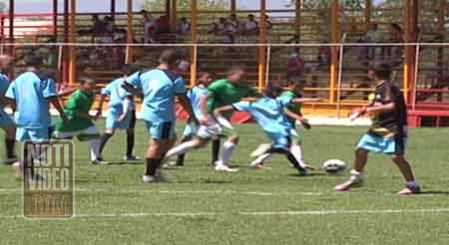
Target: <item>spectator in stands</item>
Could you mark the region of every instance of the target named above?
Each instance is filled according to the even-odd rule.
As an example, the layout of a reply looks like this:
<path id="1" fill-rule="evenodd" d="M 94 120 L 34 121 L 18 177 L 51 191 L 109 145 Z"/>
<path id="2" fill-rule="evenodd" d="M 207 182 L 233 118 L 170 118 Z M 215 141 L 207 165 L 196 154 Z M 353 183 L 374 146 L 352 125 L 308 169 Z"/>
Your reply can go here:
<path id="1" fill-rule="evenodd" d="M 105 32 L 105 23 L 101 20 L 100 19 L 98 14 L 93 14 L 92 17 L 93 26 L 91 30 L 92 40 L 93 43 L 95 39 L 97 37 L 102 37 Z"/>
<path id="2" fill-rule="evenodd" d="M 291 55 L 289 59 L 287 64 L 287 68 L 286 77 L 289 82 L 296 82 L 304 79 L 305 63 L 305 61 L 301 58 L 299 54 L 299 50 L 295 50 Z"/>
<path id="3" fill-rule="evenodd" d="M 236 14 L 231 14 L 229 17 L 228 23 L 231 25 L 232 25 L 233 29 L 234 29 L 238 32 L 242 31 L 241 30 L 241 25 L 239 20 L 238 19 Z"/>
<path id="4" fill-rule="evenodd" d="M 268 31 L 272 30 L 273 26 L 273 24 L 270 19 L 270 16 L 269 15 L 265 15 L 266 25 L 266 27 Z"/>
<path id="5" fill-rule="evenodd" d="M 247 34 L 258 34 L 259 30 L 259 26 L 257 21 L 255 20 L 255 16 L 251 14 L 249 15 L 247 20 L 244 24 L 244 33 Z"/>
<path id="6" fill-rule="evenodd" d="M 330 63 L 331 55 L 331 51 L 330 47 L 326 45 L 325 47 L 324 45 L 319 48 L 318 59 L 317 57 L 318 63 L 318 68 L 321 67 L 327 68 L 327 67 Z M 322 42 L 323 44 L 327 44 L 328 42 L 327 40 L 323 40 Z"/>
<path id="7" fill-rule="evenodd" d="M 394 66 L 400 63 L 401 63 L 402 59 L 403 51 L 403 47 L 397 46 L 392 46 L 388 47 L 383 48 L 383 58 L 387 60 L 389 60 L 390 65 Z M 388 43 L 402 43 L 404 42 L 403 35 L 404 35 L 403 30 L 400 25 L 396 23 L 392 23 L 389 27 L 389 37 L 387 40 Z"/>
<path id="8" fill-rule="evenodd" d="M 156 22 L 156 34 L 163 34 L 170 33 L 170 25 L 169 18 L 167 15 L 163 15 L 159 17 Z"/>
<path id="9" fill-rule="evenodd" d="M 143 18 L 144 38 L 144 43 L 154 43 L 156 30 L 157 26 L 156 27 L 156 22 L 149 12 L 148 12 L 145 10 L 141 10 L 141 13 Z"/>
<path id="10" fill-rule="evenodd" d="M 223 33 L 224 37 L 224 43 L 231 44 L 235 43 L 236 37 L 236 36 L 238 33 L 238 29 L 232 23 L 227 21 L 225 24 L 225 28 Z"/>
<path id="11" fill-rule="evenodd" d="M 383 41 L 382 38 L 382 33 L 379 31 L 377 22 L 370 25 L 370 30 L 364 35 L 360 41 L 360 42 L 365 43 L 380 43 Z M 377 52 L 377 47 L 373 46 L 362 47 L 364 48 L 361 51 L 361 57 L 364 58 L 371 60 L 375 58 L 376 50 Z"/>
<path id="12" fill-rule="evenodd" d="M 191 24 L 187 19 L 186 17 L 181 17 L 183 18 L 180 18 L 177 28 L 177 33 L 181 35 L 186 35 L 186 34 L 190 33 L 191 28 Z"/>
<path id="13" fill-rule="evenodd" d="M 103 20 L 104 25 L 103 42 L 104 43 L 112 43 L 114 42 L 114 38 L 115 26 L 114 21 L 111 16 L 105 16 Z"/>

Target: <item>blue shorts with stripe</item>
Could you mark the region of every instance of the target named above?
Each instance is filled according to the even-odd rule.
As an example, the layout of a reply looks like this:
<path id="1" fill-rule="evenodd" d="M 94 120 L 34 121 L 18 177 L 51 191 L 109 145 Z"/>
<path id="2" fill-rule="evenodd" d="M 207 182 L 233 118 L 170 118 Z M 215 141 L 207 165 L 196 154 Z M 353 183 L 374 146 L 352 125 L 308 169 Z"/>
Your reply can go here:
<path id="1" fill-rule="evenodd" d="M 356 147 L 358 149 L 363 149 L 372 152 L 377 153 L 381 153 L 391 155 L 404 155 L 407 141 L 407 137 L 403 135 L 398 134 L 394 136 L 390 137 L 384 137 L 372 134 L 366 133 L 368 134 L 363 135 Z"/>
<path id="2" fill-rule="evenodd" d="M 174 122 L 170 122 L 154 123 L 149 121 L 145 121 L 147 128 L 151 138 L 156 140 L 160 140 L 175 139 L 176 137 L 175 128 L 175 124 Z"/>

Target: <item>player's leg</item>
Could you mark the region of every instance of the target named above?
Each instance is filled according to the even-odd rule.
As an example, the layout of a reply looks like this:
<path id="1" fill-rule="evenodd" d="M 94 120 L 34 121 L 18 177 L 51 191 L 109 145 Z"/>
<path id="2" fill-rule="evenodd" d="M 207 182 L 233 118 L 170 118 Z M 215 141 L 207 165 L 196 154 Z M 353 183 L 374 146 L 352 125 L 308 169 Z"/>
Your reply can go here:
<path id="1" fill-rule="evenodd" d="M 5 164 L 11 165 L 12 164 L 16 161 L 17 161 L 17 156 L 15 152 L 15 144 L 16 128 L 14 123 L 10 117 L 4 111 L 0 111 L 0 127 L 4 130 L 5 134 L 5 149 L 6 155 Z"/>
<path id="2" fill-rule="evenodd" d="M 101 155 L 107 143 L 112 137 L 114 134 L 117 127 L 117 123 L 118 115 L 111 110 L 110 110 L 106 118 L 106 128 L 105 132 L 101 135 L 100 140 L 100 142 L 99 151 Z"/>
<path id="3" fill-rule="evenodd" d="M 191 141 L 196 132 L 192 126 L 193 125 L 187 124 L 185 128 L 183 133 L 183 137 L 180 140 L 180 144 L 182 144 L 186 142 Z M 182 153 L 177 156 L 176 165 L 177 166 L 184 166 L 184 162 L 186 154 L 187 153 Z"/>
<path id="4" fill-rule="evenodd" d="M 347 191 L 354 187 L 357 187 L 363 184 L 363 174 L 365 167 L 367 163 L 369 152 L 382 152 L 383 148 L 381 145 L 382 138 L 373 136 L 369 134 L 365 134 L 361 139 L 356 147 L 354 164 L 354 168 L 351 172 L 351 177 L 345 182 L 335 187 L 335 191 Z"/>
<path id="5" fill-rule="evenodd" d="M 233 169 L 229 167 L 230 159 L 231 161 L 234 152 L 237 146 L 239 141 L 239 136 L 238 138 L 237 134 L 233 133 L 232 135 L 228 137 L 224 143 L 222 145 L 220 149 L 219 158 L 217 162 L 216 163 L 215 170 L 218 171 L 232 172 L 236 172 L 239 170 L 237 169 Z"/>
<path id="6" fill-rule="evenodd" d="M 156 175 L 158 170 L 161 166 L 162 161 L 170 147 L 171 143 L 176 137 L 174 130 L 174 123 L 171 122 L 157 123 L 146 122 L 151 138 L 149 142 L 149 146 L 146 155 L 146 161 L 145 174 L 143 177 L 143 181 L 146 183 L 152 183 L 160 181 L 160 176 Z"/>
<path id="7" fill-rule="evenodd" d="M 269 134 L 269 137 L 272 139 L 273 143 L 272 148 L 267 152 L 270 153 L 279 153 L 285 155 L 288 160 L 293 167 L 298 171 L 301 176 L 307 175 L 308 174 L 307 169 L 302 166 L 298 161 L 291 151 L 292 140 L 290 135 L 286 136 L 287 135 L 280 133 L 282 134 Z"/>
<path id="8" fill-rule="evenodd" d="M 211 154 L 212 154 L 211 161 L 211 165 L 215 165 L 219 158 L 220 149 L 221 143 L 220 138 L 217 138 L 212 141 L 212 145 Z"/>
<path id="9" fill-rule="evenodd" d="M 104 165 L 108 164 L 107 162 L 103 160 L 100 149 L 101 147 L 101 135 L 95 125 L 92 125 L 92 126 L 82 131 L 77 133 L 77 136 L 78 140 L 83 141 L 89 141 L 90 157 L 91 163 L 94 164 Z"/>
<path id="10" fill-rule="evenodd" d="M 405 188 L 397 194 L 402 195 L 419 194 L 421 191 L 419 184 L 416 182 L 411 165 L 405 158 L 404 154 L 405 152 L 406 138 L 401 135 L 397 135 L 394 139 L 394 145 L 390 145 L 388 151 L 392 151 L 394 147 L 394 153 L 392 157 L 393 162 L 397 165 L 406 182 L 405 184 Z"/>
<path id="11" fill-rule="evenodd" d="M 23 154 L 21 164 L 14 166 L 16 173 L 16 177 L 19 178 L 23 177 L 26 178 L 42 178 L 36 175 L 34 171 L 34 162 L 40 158 L 46 151 L 46 146 L 49 142 L 50 136 L 50 132 L 48 128 L 37 129 L 33 129 L 17 128 L 16 135 L 16 140 L 20 142 L 28 142 L 27 147 L 23 146 Z M 38 151 L 34 151 L 34 149 L 41 149 Z"/>
<path id="12" fill-rule="evenodd" d="M 16 144 L 15 135 L 16 129 L 14 126 L 11 126 L 7 127 L 3 127 L 3 129 L 5 133 L 5 149 L 6 155 L 5 164 L 10 165 L 17 161 L 17 156 L 15 152 L 15 142 Z"/>
<path id="13" fill-rule="evenodd" d="M 134 110 L 130 112 L 129 117 L 129 122 L 126 128 L 126 136 L 127 134 L 126 141 L 127 144 L 126 149 L 125 160 L 130 161 L 135 161 L 140 159 L 138 157 L 134 155 L 135 137 L 135 125 L 137 120 L 136 117 L 136 113 Z"/>

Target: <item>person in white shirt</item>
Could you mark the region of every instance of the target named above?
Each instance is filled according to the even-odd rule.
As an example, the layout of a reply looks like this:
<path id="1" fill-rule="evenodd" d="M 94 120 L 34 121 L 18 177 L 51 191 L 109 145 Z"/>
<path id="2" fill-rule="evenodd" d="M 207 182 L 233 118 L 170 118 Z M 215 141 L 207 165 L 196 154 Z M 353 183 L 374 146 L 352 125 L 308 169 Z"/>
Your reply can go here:
<path id="1" fill-rule="evenodd" d="M 244 32 L 247 34 L 257 34 L 259 30 L 259 27 L 254 15 L 250 14 L 249 16 L 248 14 L 248 19 L 244 24 Z"/>
<path id="2" fill-rule="evenodd" d="M 179 22 L 178 25 L 177 29 L 177 33 L 181 35 L 185 35 L 189 33 L 191 29 L 191 25 L 188 21 L 186 17 L 182 17 Z"/>

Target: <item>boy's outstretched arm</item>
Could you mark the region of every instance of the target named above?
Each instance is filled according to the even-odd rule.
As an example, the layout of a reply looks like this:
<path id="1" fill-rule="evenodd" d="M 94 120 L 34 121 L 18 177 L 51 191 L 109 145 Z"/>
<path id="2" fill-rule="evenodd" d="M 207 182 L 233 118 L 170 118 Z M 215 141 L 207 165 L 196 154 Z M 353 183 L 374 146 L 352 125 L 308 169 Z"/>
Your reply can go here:
<path id="1" fill-rule="evenodd" d="M 178 100 L 181 105 L 186 111 L 188 114 L 190 118 L 190 119 L 194 124 L 199 125 L 199 122 L 197 118 L 194 113 L 192 106 L 189 99 L 186 94 L 181 94 L 177 96 Z"/>
<path id="2" fill-rule="evenodd" d="M 219 117 L 221 117 L 221 114 L 224 112 L 234 110 L 234 107 L 230 105 L 226 106 L 225 106 L 215 109 L 214 112 L 214 116 L 218 118 Z"/>
<path id="3" fill-rule="evenodd" d="M 96 115 L 95 115 L 97 118 L 101 116 L 103 105 L 105 101 L 106 97 L 105 95 L 101 95 L 100 97 L 99 106 L 98 104 Z"/>
<path id="4" fill-rule="evenodd" d="M 307 103 L 315 102 L 319 102 L 323 99 L 319 98 L 297 98 L 292 100 L 292 103 L 296 104 Z"/>
<path id="5" fill-rule="evenodd" d="M 55 96 L 50 99 L 50 102 L 55 108 L 58 112 L 63 121 L 66 122 L 67 120 L 67 118 L 64 112 L 63 108 L 60 103 L 59 98 L 60 97 Z"/>
<path id="6" fill-rule="evenodd" d="M 309 124 L 307 119 L 303 117 L 303 116 L 293 112 L 292 111 L 288 109 L 284 109 L 284 114 L 293 119 L 300 122 L 307 130 L 311 129 L 311 125 Z"/>
<path id="7" fill-rule="evenodd" d="M 355 109 L 352 113 L 352 114 L 362 116 L 367 113 L 381 113 L 390 112 L 394 110 L 396 106 L 394 102 L 392 102 L 382 105 L 374 105 L 373 103 L 367 106 L 357 109 Z"/>

